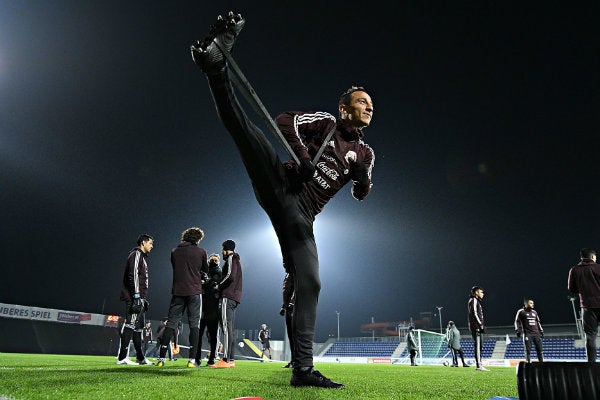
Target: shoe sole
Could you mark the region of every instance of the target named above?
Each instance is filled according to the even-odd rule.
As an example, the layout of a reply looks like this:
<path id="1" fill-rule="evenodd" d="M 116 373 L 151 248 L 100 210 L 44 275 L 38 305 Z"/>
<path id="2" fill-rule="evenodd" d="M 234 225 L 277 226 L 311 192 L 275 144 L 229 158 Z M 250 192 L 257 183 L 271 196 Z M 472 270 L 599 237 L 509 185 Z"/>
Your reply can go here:
<path id="1" fill-rule="evenodd" d="M 215 24 L 211 27 L 208 35 L 203 39 L 196 42 L 196 44 L 191 46 L 192 57 L 197 65 L 206 73 L 217 71 L 224 65 L 225 59 L 220 48 L 221 47 L 226 51 L 230 53 L 233 47 L 235 40 L 245 24 L 245 20 L 238 14 L 230 12 L 225 19 L 220 14 Z"/>
<path id="2" fill-rule="evenodd" d="M 230 12 L 224 19 L 221 15 L 217 18 L 217 22 L 212 26 L 209 35 L 211 37 L 221 45 L 226 51 L 231 52 L 235 40 L 245 25 L 245 21 L 240 14 L 235 14 Z"/>

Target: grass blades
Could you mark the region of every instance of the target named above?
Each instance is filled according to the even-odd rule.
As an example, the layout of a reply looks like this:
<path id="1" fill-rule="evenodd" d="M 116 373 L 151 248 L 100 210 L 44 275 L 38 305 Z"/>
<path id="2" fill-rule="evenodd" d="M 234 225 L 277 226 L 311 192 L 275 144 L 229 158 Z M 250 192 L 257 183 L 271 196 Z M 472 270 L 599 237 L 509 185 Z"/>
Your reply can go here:
<path id="1" fill-rule="evenodd" d="M 186 368 L 186 359 L 166 363 L 165 367 L 116 365 L 114 357 L 95 356 L 0 353 L 0 399 L 19 399 L 24 400 L 47 399 L 92 399 L 139 398 L 176 400 L 181 399 L 204 399 L 227 400 L 239 397 L 254 396 L 267 400 L 358 399 L 430 400 L 437 399 L 483 400 L 498 396 L 518 398 L 515 368 L 489 367 L 490 372 L 475 371 L 475 367 L 465 368 L 454 368 L 439 366 L 423 366 L 413 367 L 402 365 L 374 364 L 317 364 L 316 368 L 332 380 L 344 383 L 347 388 L 340 390 L 309 388 L 294 388 L 289 385 L 291 370 L 282 368 L 283 362 L 262 363 L 254 361 L 236 360 L 236 369 Z"/>

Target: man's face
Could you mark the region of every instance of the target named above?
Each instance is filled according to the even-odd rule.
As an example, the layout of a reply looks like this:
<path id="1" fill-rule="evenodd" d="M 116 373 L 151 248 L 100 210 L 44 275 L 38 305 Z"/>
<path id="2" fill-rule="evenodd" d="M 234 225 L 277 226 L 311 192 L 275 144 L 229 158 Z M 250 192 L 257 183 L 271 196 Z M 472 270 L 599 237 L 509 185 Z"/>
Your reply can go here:
<path id="1" fill-rule="evenodd" d="M 148 253 L 152 250 L 153 246 L 153 239 L 148 239 L 150 240 L 144 241 L 142 242 L 141 249 L 144 253 Z"/>
<path id="2" fill-rule="evenodd" d="M 532 300 L 528 300 L 525 304 L 525 308 L 532 309 L 534 308 L 534 301 Z"/>
<path id="3" fill-rule="evenodd" d="M 220 258 L 217 256 L 212 256 L 211 258 L 210 256 L 209 262 L 213 262 L 217 264 L 221 263 L 220 262 Z"/>
<path id="4" fill-rule="evenodd" d="M 482 299 L 484 296 L 484 291 L 481 289 L 479 289 L 475 291 L 475 295 L 478 299 Z"/>
<path id="5" fill-rule="evenodd" d="M 339 106 L 341 118 L 357 128 L 362 128 L 367 126 L 370 124 L 373 114 L 374 109 L 373 107 L 373 103 L 370 97 L 366 92 L 360 91 L 356 91 L 351 94 L 351 100 L 349 105 L 342 104 Z"/>

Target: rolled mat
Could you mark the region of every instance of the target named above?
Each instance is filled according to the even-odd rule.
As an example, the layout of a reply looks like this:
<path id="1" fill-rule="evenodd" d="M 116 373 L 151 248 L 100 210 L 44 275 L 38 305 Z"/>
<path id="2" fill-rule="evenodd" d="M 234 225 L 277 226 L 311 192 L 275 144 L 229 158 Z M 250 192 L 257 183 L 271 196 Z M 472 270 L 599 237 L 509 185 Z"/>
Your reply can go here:
<path id="1" fill-rule="evenodd" d="M 517 367 L 517 377 L 519 400 L 600 400 L 600 364 L 583 362 L 554 362 L 532 363 L 520 362 Z"/>

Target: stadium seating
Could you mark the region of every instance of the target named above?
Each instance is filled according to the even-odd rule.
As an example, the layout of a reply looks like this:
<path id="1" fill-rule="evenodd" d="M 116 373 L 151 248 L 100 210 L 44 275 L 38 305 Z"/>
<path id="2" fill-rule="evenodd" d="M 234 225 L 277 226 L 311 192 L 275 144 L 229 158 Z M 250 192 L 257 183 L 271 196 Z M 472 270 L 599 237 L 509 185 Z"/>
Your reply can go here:
<path id="1" fill-rule="evenodd" d="M 330 357 L 390 357 L 399 344 L 398 342 L 335 342 L 326 352 L 323 356 Z"/>
<path id="2" fill-rule="evenodd" d="M 465 357 L 470 358 L 475 358 L 474 347 L 474 343 L 472 339 L 461 339 L 461 346 L 465 354 Z M 483 344 L 482 354 L 482 358 L 490 358 L 494 350 L 495 345 L 497 340 L 491 339 L 484 339 Z"/>
<path id="3" fill-rule="evenodd" d="M 546 360 L 554 359 L 563 360 L 582 360 L 586 359 L 586 352 L 584 347 L 575 347 L 575 338 L 567 338 L 555 337 L 553 338 L 543 338 L 542 341 L 544 356 Z M 522 340 L 513 340 L 507 347 L 505 355 L 505 358 L 510 359 L 524 359 L 524 345 Z M 537 353 L 534 346 L 532 346 L 531 355 L 532 360 L 537 359 Z"/>
<path id="4" fill-rule="evenodd" d="M 322 356 L 331 357 L 391 357 L 399 345 L 399 341 L 379 342 L 354 341 L 356 342 L 334 342 Z M 542 339 L 545 360 L 586 360 L 585 347 L 575 347 L 575 339 L 571 337 L 547 337 Z M 506 347 L 504 358 L 509 359 L 524 359 L 524 348 L 522 340 L 513 339 Z M 435 358 L 442 358 L 449 352 L 445 344 L 436 343 L 424 341 L 422 344 L 424 353 L 436 354 Z M 484 339 L 482 357 L 490 359 L 496 345 L 496 339 Z M 467 358 L 474 358 L 474 342 L 469 338 L 461 340 L 461 345 Z M 533 345 L 532 348 L 531 360 L 537 360 L 537 354 Z M 399 357 L 407 357 L 407 351 L 405 347 Z M 598 357 L 600 360 L 600 348 Z"/>

